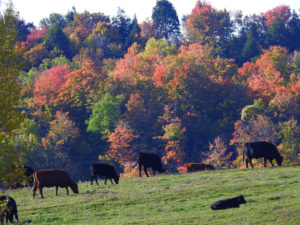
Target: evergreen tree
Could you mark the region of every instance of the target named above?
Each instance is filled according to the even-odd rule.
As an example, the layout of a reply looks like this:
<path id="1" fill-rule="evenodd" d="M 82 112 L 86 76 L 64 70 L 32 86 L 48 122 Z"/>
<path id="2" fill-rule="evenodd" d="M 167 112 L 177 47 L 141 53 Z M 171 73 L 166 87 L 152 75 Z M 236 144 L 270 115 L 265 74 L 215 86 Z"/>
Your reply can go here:
<path id="1" fill-rule="evenodd" d="M 62 30 L 66 25 L 66 21 L 64 16 L 60 14 L 56 13 L 51 13 L 49 17 L 50 18 L 45 18 L 40 21 L 40 24 L 46 26 L 50 27 L 51 26 L 55 24 L 59 25 L 59 26 Z"/>
<path id="2" fill-rule="evenodd" d="M 254 26 L 253 26 L 247 36 L 247 39 L 243 47 L 241 54 L 244 60 L 244 61 L 248 61 L 252 58 L 259 55 L 260 53 L 260 51 L 258 41 L 258 37 L 257 32 Z"/>
<path id="3" fill-rule="evenodd" d="M 155 25 L 156 32 L 156 39 L 165 39 L 171 42 L 178 42 L 180 37 L 180 25 L 176 10 L 175 9 L 172 4 L 167 0 L 158 0 L 155 7 L 153 8 L 152 15 L 152 19 Z"/>
<path id="4" fill-rule="evenodd" d="M 33 27 L 34 26 L 33 23 L 27 23 L 23 20 L 18 20 L 17 27 L 16 26 L 17 30 L 17 40 L 20 41 L 26 41 L 26 39 L 28 35 L 29 33 L 30 35 L 30 31 Z"/>
<path id="5" fill-rule="evenodd" d="M 63 51 L 66 57 L 70 58 L 71 56 L 69 44 L 69 40 L 67 36 L 64 33 L 58 24 L 53 24 L 46 34 L 44 41 L 44 43 L 48 50 L 51 50 L 55 48 L 59 49 Z"/>
<path id="6" fill-rule="evenodd" d="M 278 18 L 280 17 L 277 17 L 275 21 L 268 27 L 266 34 L 266 46 L 268 47 L 273 45 L 288 46 L 288 32 L 283 21 Z"/>
<path id="7" fill-rule="evenodd" d="M 125 43 L 125 46 L 126 48 L 131 46 L 136 40 L 140 38 L 141 30 L 138 24 L 138 22 L 136 16 L 134 16 L 134 17 L 131 24 L 131 30 L 127 39 Z"/>
<path id="8" fill-rule="evenodd" d="M 112 26 L 118 30 L 120 35 L 121 35 L 122 39 L 121 38 L 122 43 L 125 43 L 128 37 L 131 30 L 131 21 L 129 17 L 127 17 L 124 10 L 120 8 L 118 8 L 117 16 L 112 18 Z"/>
<path id="9" fill-rule="evenodd" d="M 289 42 L 289 47 L 290 51 L 299 50 L 300 48 L 300 38 L 299 40 L 300 34 L 300 20 L 298 15 L 293 11 L 291 19 L 288 24 Z"/>

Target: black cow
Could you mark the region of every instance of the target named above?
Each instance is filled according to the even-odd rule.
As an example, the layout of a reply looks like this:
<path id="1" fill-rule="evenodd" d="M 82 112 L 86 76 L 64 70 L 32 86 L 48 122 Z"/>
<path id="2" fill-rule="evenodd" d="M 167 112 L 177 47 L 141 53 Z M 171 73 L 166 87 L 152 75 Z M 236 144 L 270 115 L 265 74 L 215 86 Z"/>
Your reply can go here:
<path id="1" fill-rule="evenodd" d="M 97 177 L 98 176 L 105 176 L 105 186 L 107 182 L 107 179 L 111 179 L 110 180 L 113 185 L 112 179 L 114 179 L 114 180 L 117 185 L 119 181 L 119 177 L 118 174 L 117 174 L 115 169 L 112 165 L 101 163 L 94 163 L 90 166 L 91 178 L 91 186 L 93 183 L 94 178 L 98 186 Z"/>
<path id="2" fill-rule="evenodd" d="M 157 171 L 160 173 L 165 172 L 166 168 L 165 170 L 162 166 L 161 160 L 158 155 L 151 153 L 147 153 L 141 152 L 138 154 L 137 163 L 131 168 L 134 168 L 138 163 L 139 167 L 139 175 L 141 178 L 141 172 L 142 166 L 147 177 L 149 177 L 148 173 L 147 172 L 147 168 L 152 168 L 153 174 L 154 175 L 155 175 L 155 171 Z"/>
<path id="3" fill-rule="evenodd" d="M 281 155 L 280 155 L 276 146 L 270 142 L 260 141 L 261 142 L 257 142 L 245 143 L 245 147 L 243 153 L 243 162 L 245 158 L 244 156 L 246 155 L 246 166 L 248 169 L 248 161 L 253 169 L 252 158 L 259 158 L 263 157 L 264 159 L 264 167 L 266 167 L 266 163 L 267 159 L 270 161 L 272 166 L 274 166 L 272 162 L 273 159 L 276 159 L 277 165 L 281 167 L 283 159 Z"/>
<path id="4" fill-rule="evenodd" d="M 228 199 L 220 200 L 211 205 L 211 209 L 213 210 L 217 210 L 231 208 L 238 208 L 240 204 L 242 204 L 246 203 L 246 202 L 243 196 L 241 194 L 240 196 L 233 198 Z"/>
<path id="5" fill-rule="evenodd" d="M 8 223 L 8 219 L 11 223 L 13 223 L 13 219 L 15 215 L 16 220 L 19 221 L 17 211 L 17 206 L 15 201 L 12 197 L 4 195 L 5 196 L 0 196 L 0 206 L 1 204 L 0 212 L 0 216 L 1 224 L 3 224 L 4 220 L 5 217 L 6 219 L 6 223 Z"/>

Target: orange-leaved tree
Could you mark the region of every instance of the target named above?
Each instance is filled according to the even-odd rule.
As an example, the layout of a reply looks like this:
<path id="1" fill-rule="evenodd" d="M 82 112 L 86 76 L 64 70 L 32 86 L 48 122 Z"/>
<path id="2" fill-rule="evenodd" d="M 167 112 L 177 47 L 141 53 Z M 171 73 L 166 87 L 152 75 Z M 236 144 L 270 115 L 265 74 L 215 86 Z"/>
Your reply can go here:
<path id="1" fill-rule="evenodd" d="M 108 142 L 110 142 L 110 146 L 108 152 L 107 150 L 107 155 L 112 159 L 116 161 L 121 164 L 124 164 L 125 162 L 132 161 L 135 159 L 136 155 L 136 149 L 134 144 L 133 143 L 138 137 L 138 135 L 134 134 L 134 130 L 130 127 L 128 123 L 123 121 L 119 121 L 119 122 L 113 133 L 110 134 L 108 138 Z"/>

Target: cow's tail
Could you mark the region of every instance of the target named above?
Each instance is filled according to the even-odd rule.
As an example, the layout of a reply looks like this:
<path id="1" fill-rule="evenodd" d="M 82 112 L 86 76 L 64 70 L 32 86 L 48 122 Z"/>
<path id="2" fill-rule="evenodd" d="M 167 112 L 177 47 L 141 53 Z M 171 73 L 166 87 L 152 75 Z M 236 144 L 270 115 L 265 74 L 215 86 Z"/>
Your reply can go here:
<path id="1" fill-rule="evenodd" d="M 37 173 L 35 171 L 33 174 L 33 185 L 32 192 L 34 190 L 34 186 L 40 187 L 39 186 L 39 181 L 37 177 Z"/>
<path id="2" fill-rule="evenodd" d="M 132 166 L 132 169 L 136 167 L 137 165 L 137 163 L 134 163 L 136 164 Z"/>
<path id="3" fill-rule="evenodd" d="M 245 152 L 243 150 L 243 162 L 244 164 L 245 156 Z"/>

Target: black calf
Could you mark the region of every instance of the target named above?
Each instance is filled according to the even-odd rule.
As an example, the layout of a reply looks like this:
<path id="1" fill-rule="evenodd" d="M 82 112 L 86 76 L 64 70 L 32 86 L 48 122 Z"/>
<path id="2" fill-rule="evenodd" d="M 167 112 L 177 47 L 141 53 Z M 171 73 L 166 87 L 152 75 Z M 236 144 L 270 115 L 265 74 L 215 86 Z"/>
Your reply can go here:
<path id="1" fill-rule="evenodd" d="M 3 224 L 4 220 L 5 217 L 6 219 L 6 223 L 8 223 L 8 219 L 12 224 L 13 222 L 13 218 L 15 215 L 16 220 L 19 221 L 18 218 L 17 211 L 17 207 L 16 203 L 14 199 L 10 197 L 5 195 L 6 196 L 0 196 L 0 216 L 1 224 Z"/>
<path id="2" fill-rule="evenodd" d="M 218 201 L 211 205 L 211 209 L 213 210 L 217 210 L 231 208 L 238 208 L 240 204 L 242 204 L 246 203 L 246 202 L 243 196 L 241 194 L 240 196 L 233 198 L 222 200 Z"/>

